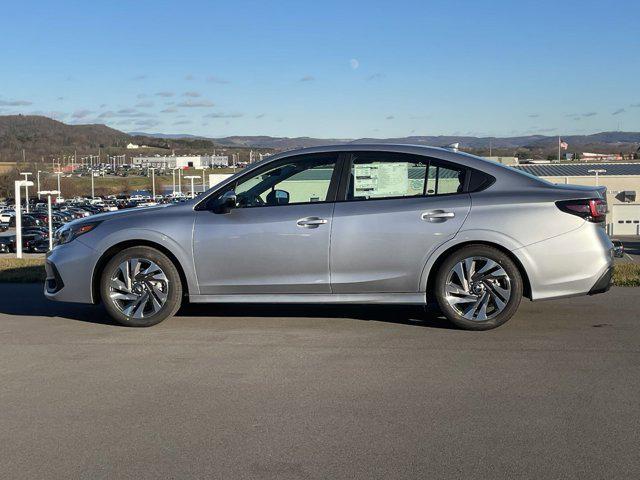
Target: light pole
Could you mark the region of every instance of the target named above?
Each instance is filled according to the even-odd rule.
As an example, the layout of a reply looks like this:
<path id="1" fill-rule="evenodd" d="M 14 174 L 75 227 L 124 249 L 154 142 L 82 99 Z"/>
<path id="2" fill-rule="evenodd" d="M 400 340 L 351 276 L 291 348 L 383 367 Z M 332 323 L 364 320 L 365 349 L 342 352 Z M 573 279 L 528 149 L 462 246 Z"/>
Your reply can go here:
<path id="1" fill-rule="evenodd" d="M 43 195 L 47 195 L 48 217 L 49 244 L 49 250 L 53 250 L 53 237 L 52 214 L 52 208 L 51 195 L 58 195 L 60 191 L 53 191 L 38 191 L 38 195 L 42 194 Z"/>
<path id="2" fill-rule="evenodd" d="M 28 181 L 28 176 L 33 174 L 30 172 L 25 172 L 20 174 L 25 176 L 24 182 L 25 180 L 25 195 L 26 213 L 29 213 L 29 204 L 28 185 L 29 183 L 33 186 L 33 182 Z"/>
<path id="3" fill-rule="evenodd" d="M 61 183 L 60 179 L 62 172 L 59 171 L 54 173 L 57 175 L 57 191 L 59 192 L 59 196 L 62 197 L 61 192 Z"/>
<path id="4" fill-rule="evenodd" d="M 154 203 L 156 199 L 155 180 L 155 167 L 149 167 L 147 168 L 151 171 L 152 181 L 152 196 Z"/>
<path id="5" fill-rule="evenodd" d="M 180 167 L 178 170 L 178 190 L 182 195 L 182 181 L 181 183 L 182 177 L 182 170 Z"/>
<path id="6" fill-rule="evenodd" d="M 91 171 L 91 196 L 93 200 L 95 198 L 94 189 L 94 171 L 92 166 Z"/>
<path id="7" fill-rule="evenodd" d="M 195 179 L 199 179 L 200 177 L 201 176 L 197 176 L 189 175 L 191 176 L 187 176 L 183 177 L 186 179 L 190 179 L 191 181 L 191 197 L 192 199 L 195 198 L 194 181 Z"/>
<path id="8" fill-rule="evenodd" d="M 41 197 L 40 192 L 40 176 L 41 170 L 38 170 L 37 173 L 37 183 L 38 195 L 38 199 L 42 198 Z"/>
<path id="9" fill-rule="evenodd" d="M 16 207 L 15 211 L 16 227 L 16 258 L 22 258 L 22 214 L 20 206 L 20 201 L 21 187 L 33 186 L 33 182 L 26 180 L 15 180 L 15 203 Z"/>
<path id="10" fill-rule="evenodd" d="M 588 173 L 593 173 L 595 174 L 596 186 L 599 186 L 599 174 L 603 174 L 607 172 L 606 171 L 605 169 L 592 169 L 588 170 Z"/>
<path id="11" fill-rule="evenodd" d="M 176 169 L 175 166 L 172 170 L 172 187 L 173 195 L 175 198 L 176 190 L 176 182 L 175 173 Z"/>

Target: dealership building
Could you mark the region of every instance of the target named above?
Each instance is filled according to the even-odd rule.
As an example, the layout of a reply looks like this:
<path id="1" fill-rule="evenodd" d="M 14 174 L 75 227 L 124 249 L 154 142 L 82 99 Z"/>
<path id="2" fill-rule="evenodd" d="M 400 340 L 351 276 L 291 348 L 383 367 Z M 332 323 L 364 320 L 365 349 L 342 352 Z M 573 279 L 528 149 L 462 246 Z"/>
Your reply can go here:
<path id="1" fill-rule="evenodd" d="M 547 164 L 540 164 L 518 165 L 513 167 L 540 177 L 553 183 L 566 184 L 586 185 L 590 186 L 599 185 L 607 187 L 607 198 L 609 210 L 607 217 L 607 230 L 610 235 L 640 235 L 640 198 L 637 194 L 640 190 L 640 163 L 580 163 L 562 164 L 551 163 Z"/>
<path id="2" fill-rule="evenodd" d="M 229 166 L 229 157 L 218 155 L 204 155 L 176 156 L 173 155 L 169 156 L 144 156 L 132 157 L 132 165 L 136 167 L 146 168 L 151 167 L 162 169 L 185 168 L 201 168 L 224 167 Z"/>

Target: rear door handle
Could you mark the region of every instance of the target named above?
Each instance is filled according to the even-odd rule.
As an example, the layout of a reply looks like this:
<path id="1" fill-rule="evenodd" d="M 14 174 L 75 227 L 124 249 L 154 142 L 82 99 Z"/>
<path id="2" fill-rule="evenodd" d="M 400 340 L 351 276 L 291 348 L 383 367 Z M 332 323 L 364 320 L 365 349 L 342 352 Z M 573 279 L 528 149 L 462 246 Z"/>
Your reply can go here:
<path id="1" fill-rule="evenodd" d="M 317 217 L 308 217 L 297 220 L 297 225 L 304 228 L 317 228 L 321 225 L 327 224 L 325 223 L 329 222 L 325 219 Z"/>
<path id="2" fill-rule="evenodd" d="M 435 211 L 426 212 L 422 213 L 421 218 L 423 220 L 433 222 L 443 222 L 450 218 L 454 218 L 456 213 L 442 210 L 433 210 Z"/>

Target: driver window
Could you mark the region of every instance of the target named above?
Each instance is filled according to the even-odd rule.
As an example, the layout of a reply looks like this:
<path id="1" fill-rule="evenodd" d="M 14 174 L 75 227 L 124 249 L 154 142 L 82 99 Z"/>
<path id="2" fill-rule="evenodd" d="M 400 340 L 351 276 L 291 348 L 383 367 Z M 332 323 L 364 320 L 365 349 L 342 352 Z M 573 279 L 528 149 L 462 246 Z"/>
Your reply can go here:
<path id="1" fill-rule="evenodd" d="M 327 201 L 327 197 L 331 180 L 337 159 L 337 155 L 317 155 L 291 159 L 288 163 L 280 163 L 249 178 L 240 181 L 235 188 L 238 206 L 240 208 L 321 202 Z"/>

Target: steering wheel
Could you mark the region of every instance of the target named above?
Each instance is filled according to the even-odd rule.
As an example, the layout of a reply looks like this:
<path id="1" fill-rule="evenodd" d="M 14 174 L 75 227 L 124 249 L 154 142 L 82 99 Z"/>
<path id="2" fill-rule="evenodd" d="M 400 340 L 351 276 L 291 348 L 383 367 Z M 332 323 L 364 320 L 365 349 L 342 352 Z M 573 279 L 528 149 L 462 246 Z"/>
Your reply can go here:
<path id="1" fill-rule="evenodd" d="M 242 207 L 247 207 L 262 206 L 266 204 L 266 203 L 260 196 L 256 194 L 251 196 L 244 194 L 239 194 L 238 197 L 238 205 Z"/>

